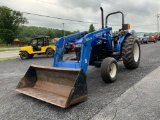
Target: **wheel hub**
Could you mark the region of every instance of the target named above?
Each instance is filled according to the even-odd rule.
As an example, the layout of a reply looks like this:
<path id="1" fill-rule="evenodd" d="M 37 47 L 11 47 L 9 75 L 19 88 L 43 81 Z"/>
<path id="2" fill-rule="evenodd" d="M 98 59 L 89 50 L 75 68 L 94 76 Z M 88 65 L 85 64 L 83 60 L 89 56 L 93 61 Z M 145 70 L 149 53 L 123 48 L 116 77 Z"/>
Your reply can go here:
<path id="1" fill-rule="evenodd" d="M 117 68 L 115 63 L 112 63 L 110 66 L 110 76 L 113 78 L 116 76 Z"/>
<path id="2" fill-rule="evenodd" d="M 134 46 L 133 55 L 134 53 L 134 59 L 136 63 L 139 59 L 139 53 L 140 55 L 139 51 L 139 47 L 137 43 L 135 43 Z"/>

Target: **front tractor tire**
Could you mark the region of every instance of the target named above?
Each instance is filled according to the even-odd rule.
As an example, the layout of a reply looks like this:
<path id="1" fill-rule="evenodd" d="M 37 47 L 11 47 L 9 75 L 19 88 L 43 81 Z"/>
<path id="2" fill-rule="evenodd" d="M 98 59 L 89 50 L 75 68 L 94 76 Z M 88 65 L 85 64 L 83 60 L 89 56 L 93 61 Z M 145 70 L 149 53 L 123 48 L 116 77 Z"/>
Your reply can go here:
<path id="1" fill-rule="evenodd" d="M 140 59 L 140 54 L 141 56 L 140 51 L 140 45 L 138 41 L 133 38 L 134 37 L 128 36 L 130 37 L 127 37 L 123 43 L 122 48 L 122 57 L 124 66 L 128 69 L 134 69 L 138 68 Z"/>
<path id="2" fill-rule="evenodd" d="M 29 58 L 29 56 L 28 52 L 25 51 L 20 53 L 20 57 L 23 61 L 24 60 Z"/>
<path id="3" fill-rule="evenodd" d="M 53 57 L 54 55 L 54 50 L 52 49 L 47 49 L 46 52 L 47 57 Z"/>
<path id="4" fill-rule="evenodd" d="M 104 59 L 101 65 L 101 77 L 103 81 L 107 83 L 111 83 L 115 81 L 116 81 L 117 76 L 118 66 L 117 62 L 114 58 L 110 57 L 108 57 Z"/>

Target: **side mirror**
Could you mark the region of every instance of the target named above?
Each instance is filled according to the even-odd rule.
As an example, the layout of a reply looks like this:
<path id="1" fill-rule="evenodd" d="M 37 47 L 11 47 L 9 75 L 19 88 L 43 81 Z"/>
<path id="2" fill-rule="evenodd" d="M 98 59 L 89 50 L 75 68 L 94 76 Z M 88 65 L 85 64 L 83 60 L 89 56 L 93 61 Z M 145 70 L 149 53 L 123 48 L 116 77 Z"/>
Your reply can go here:
<path id="1" fill-rule="evenodd" d="M 123 28 L 121 29 L 125 30 L 129 30 L 130 28 L 130 24 L 123 24 Z"/>

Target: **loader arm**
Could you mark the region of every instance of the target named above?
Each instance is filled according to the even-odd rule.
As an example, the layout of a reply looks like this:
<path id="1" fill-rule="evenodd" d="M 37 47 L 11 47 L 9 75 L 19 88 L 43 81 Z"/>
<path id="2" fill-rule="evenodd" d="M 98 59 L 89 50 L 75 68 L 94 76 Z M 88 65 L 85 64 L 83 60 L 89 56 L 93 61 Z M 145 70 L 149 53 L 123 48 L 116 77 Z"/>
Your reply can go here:
<path id="1" fill-rule="evenodd" d="M 56 51 L 54 56 L 54 60 L 52 65 L 53 67 L 66 68 L 83 69 L 84 74 L 86 74 L 89 63 L 91 51 L 92 50 L 92 46 L 97 46 L 99 41 L 101 40 L 102 41 L 106 41 L 107 44 L 105 45 L 109 48 L 108 49 L 112 51 L 112 33 L 111 35 L 112 28 L 105 28 L 105 29 L 93 32 L 86 35 L 82 38 L 80 39 L 82 39 L 82 43 L 80 60 L 78 61 L 64 61 L 63 58 L 64 53 L 63 52 L 63 44 L 65 39 L 63 38 L 59 39 L 57 42 L 57 46 Z"/>

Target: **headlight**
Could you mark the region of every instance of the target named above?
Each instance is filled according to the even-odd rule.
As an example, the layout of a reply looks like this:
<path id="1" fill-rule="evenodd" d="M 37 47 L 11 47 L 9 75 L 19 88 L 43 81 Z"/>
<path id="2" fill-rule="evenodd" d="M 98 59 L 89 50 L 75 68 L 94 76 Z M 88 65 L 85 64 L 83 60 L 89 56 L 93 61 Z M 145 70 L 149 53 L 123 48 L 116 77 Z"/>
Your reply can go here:
<path id="1" fill-rule="evenodd" d="M 83 45 L 81 44 L 75 44 L 75 47 L 81 47 Z"/>

